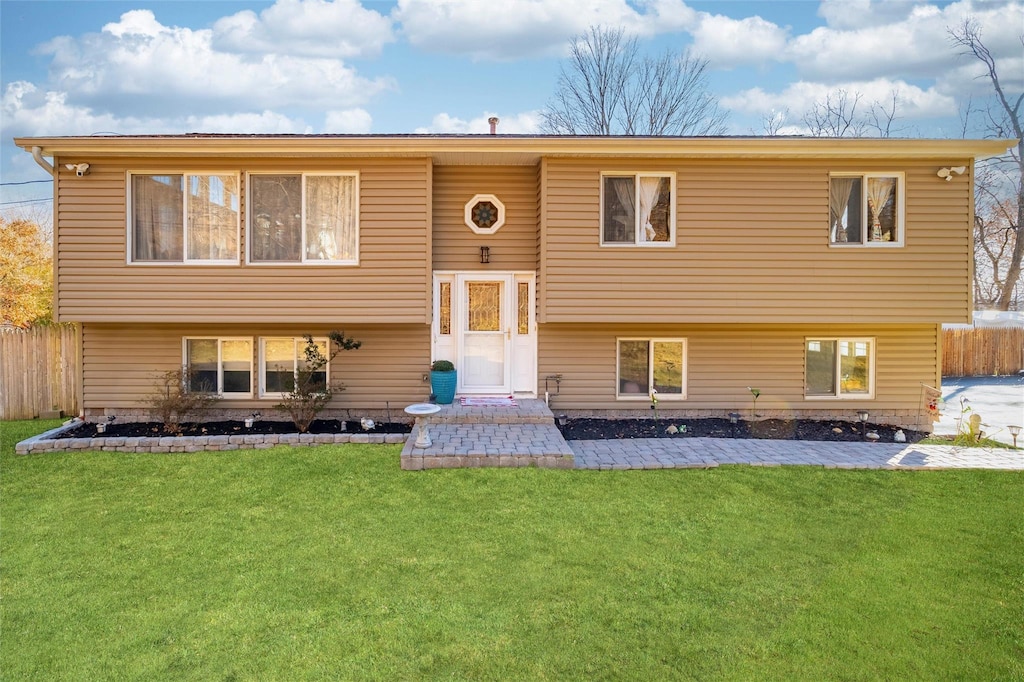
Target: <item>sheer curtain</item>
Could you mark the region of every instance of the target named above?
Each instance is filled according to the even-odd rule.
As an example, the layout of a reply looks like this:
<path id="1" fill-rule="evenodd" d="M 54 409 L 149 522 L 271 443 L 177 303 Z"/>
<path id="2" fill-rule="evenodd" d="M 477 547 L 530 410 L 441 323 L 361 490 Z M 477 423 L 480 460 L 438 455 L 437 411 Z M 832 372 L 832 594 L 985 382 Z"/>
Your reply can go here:
<path id="1" fill-rule="evenodd" d="M 661 181 L 661 177 L 642 177 L 639 184 L 640 214 L 640 220 L 643 227 L 640 234 L 639 241 L 656 241 L 657 234 L 650 221 L 652 211 L 659 197 Z"/>
<path id="2" fill-rule="evenodd" d="M 237 260 L 237 235 L 239 212 L 238 178 L 232 175 L 212 176 L 188 176 L 189 187 L 188 214 L 188 258 L 203 260 Z"/>
<path id="3" fill-rule="evenodd" d="M 833 230 L 832 241 L 835 243 L 848 242 L 847 228 L 843 224 L 843 216 L 847 209 L 855 182 L 854 178 L 833 177 L 830 182 L 830 219 Z"/>
<path id="4" fill-rule="evenodd" d="M 605 241 L 618 242 L 632 242 L 635 229 L 635 194 L 634 179 L 630 177 L 613 177 L 607 179 L 607 183 L 613 188 L 615 195 L 626 215 L 622 218 L 611 215 L 607 216 L 612 220 L 616 221 L 619 225 L 606 225 Z"/>
<path id="5" fill-rule="evenodd" d="M 309 176 L 306 180 L 306 258 L 313 260 L 351 260 L 355 258 L 356 236 L 356 182 L 353 176 Z"/>
<path id="6" fill-rule="evenodd" d="M 132 260 L 137 261 L 181 261 L 183 257 L 183 176 L 177 175 L 166 176 L 132 175 Z"/>
<path id="7" fill-rule="evenodd" d="M 882 212 L 892 196 L 896 182 L 895 178 L 869 178 L 867 184 L 867 193 L 872 224 L 869 241 L 882 241 L 883 237 L 881 229 L 880 218 Z M 893 226 L 887 226 L 885 241 L 894 241 Z"/>

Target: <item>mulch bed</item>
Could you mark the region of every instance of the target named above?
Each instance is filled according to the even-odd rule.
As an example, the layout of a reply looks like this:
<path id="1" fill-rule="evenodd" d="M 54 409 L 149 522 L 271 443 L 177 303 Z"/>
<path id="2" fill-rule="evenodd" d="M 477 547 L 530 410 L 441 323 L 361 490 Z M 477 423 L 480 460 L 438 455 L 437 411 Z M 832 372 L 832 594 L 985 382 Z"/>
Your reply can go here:
<path id="1" fill-rule="evenodd" d="M 60 438 L 129 437 L 182 436 L 246 435 L 255 434 L 292 434 L 298 432 L 293 422 L 259 420 L 251 427 L 246 427 L 242 421 L 207 422 L 195 424 L 182 424 L 177 431 L 167 433 L 160 422 L 108 424 L 106 433 L 98 434 L 94 423 L 84 423 L 55 437 Z M 375 422 L 373 429 L 363 429 L 360 421 L 315 420 L 307 432 L 312 434 L 363 433 L 410 433 L 412 424 Z"/>
<path id="2" fill-rule="evenodd" d="M 773 419 L 753 422 L 743 421 L 733 424 L 727 419 L 717 418 L 687 419 L 674 420 L 668 419 L 617 419 L 571 419 L 559 428 L 566 440 L 595 440 L 649 438 L 688 438 L 697 437 L 857 442 L 866 440 L 862 432 L 862 424 L 842 421 L 790 420 Z M 863 433 L 874 432 L 878 434 L 880 442 L 893 443 L 897 427 L 866 424 Z M 926 432 L 903 429 L 907 443 L 914 443 L 929 436 Z M 675 426 L 676 432 L 671 434 L 669 426 Z"/>

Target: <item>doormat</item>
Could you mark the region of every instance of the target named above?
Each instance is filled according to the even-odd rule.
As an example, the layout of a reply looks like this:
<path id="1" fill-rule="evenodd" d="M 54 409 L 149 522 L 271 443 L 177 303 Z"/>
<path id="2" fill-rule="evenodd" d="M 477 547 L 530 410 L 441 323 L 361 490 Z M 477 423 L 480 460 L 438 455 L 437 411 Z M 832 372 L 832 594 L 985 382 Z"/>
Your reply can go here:
<path id="1" fill-rule="evenodd" d="M 516 407 L 517 403 L 513 397 L 460 397 L 460 404 L 463 406 L 488 407 Z"/>

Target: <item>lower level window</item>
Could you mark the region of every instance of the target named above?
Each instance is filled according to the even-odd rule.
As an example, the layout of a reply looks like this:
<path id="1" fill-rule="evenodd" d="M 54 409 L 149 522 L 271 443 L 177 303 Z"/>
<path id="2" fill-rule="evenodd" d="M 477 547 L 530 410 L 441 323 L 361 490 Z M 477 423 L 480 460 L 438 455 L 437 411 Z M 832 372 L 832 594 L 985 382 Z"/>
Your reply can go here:
<path id="1" fill-rule="evenodd" d="M 252 370 L 253 356 L 251 339 L 185 338 L 185 359 L 187 382 L 187 389 L 192 392 L 210 392 L 227 396 L 252 397 Z"/>
<path id="2" fill-rule="evenodd" d="M 659 399 L 682 399 L 686 397 L 686 339 L 617 339 L 617 398 L 649 399 L 656 392 Z"/>
<path id="3" fill-rule="evenodd" d="M 846 339 L 842 338 L 806 339 L 805 358 L 805 396 L 809 398 L 873 398 L 874 352 L 874 340 L 867 338 Z"/>
<path id="4" fill-rule="evenodd" d="M 302 338 L 262 338 L 261 342 L 260 365 L 260 397 L 280 397 L 294 389 L 300 367 L 305 368 L 305 354 L 306 340 Z M 310 385 L 313 390 L 326 389 L 329 370 L 329 365 L 311 376 Z M 327 339 L 313 339 L 324 356 L 328 354 Z"/>

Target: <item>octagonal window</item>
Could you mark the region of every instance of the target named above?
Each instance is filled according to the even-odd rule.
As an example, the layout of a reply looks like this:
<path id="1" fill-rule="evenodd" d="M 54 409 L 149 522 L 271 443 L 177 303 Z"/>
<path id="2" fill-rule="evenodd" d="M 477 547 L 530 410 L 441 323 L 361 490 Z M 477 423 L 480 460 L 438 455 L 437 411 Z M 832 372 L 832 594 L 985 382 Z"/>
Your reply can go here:
<path id="1" fill-rule="evenodd" d="M 505 208 L 502 202 L 493 195 L 489 194 L 477 194 L 465 205 L 465 224 L 477 234 L 495 234 L 505 223 Z"/>

